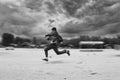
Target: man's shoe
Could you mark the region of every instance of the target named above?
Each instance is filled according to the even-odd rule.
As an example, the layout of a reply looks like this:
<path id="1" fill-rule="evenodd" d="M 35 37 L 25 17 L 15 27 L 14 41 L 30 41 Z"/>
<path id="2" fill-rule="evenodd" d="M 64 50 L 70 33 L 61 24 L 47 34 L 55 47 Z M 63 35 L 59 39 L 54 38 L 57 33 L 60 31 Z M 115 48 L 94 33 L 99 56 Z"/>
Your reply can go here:
<path id="1" fill-rule="evenodd" d="M 48 60 L 49 59 L 45 58 L 41 60 L 48 61 Z"/>
<path id="2" fill-rule="evenodd" d="M 66 50 L 66 52 L 68 55 L 69 57 L 70 55 L 70 51 L 68 50 Z"/>

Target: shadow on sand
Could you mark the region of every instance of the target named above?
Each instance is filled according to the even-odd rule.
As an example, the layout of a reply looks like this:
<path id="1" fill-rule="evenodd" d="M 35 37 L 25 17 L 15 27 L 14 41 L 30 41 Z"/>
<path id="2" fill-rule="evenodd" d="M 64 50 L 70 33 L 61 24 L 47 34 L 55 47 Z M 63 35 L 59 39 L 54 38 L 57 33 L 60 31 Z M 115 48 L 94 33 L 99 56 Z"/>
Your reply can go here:
<path id="1" fill-rule="evenodd" d="M 61 64 L 66 62 L 60 61 L 51 61 L 48 63 L 55 64 Z"/>
<path id="2" fill-rule="evenodd" d="M 115 55 L 115 57 L 120 57 L 120 55 Z"/>

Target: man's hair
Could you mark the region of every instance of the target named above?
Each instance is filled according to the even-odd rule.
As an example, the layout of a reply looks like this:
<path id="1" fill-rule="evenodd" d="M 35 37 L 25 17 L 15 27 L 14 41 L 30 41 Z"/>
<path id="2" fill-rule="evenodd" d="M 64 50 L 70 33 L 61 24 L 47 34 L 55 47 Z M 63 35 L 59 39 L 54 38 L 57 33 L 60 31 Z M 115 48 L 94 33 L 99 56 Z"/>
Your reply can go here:
<path id="1" fill-rule="evenodd" d="M 51 30 L 57 30 L 54 26 Z"/>

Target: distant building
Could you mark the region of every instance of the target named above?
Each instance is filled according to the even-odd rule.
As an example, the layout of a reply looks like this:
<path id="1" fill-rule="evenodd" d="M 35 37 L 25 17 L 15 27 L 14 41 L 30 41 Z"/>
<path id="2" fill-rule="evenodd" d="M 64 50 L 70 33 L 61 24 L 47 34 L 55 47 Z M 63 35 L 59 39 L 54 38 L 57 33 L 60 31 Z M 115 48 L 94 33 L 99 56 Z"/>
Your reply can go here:
<path id="1" fill-rule="evenodd" d="M 105 47 L 104 46 L 104 42 L 102 41 L 80 41 L 79 44 L 80 48 L 96 48 L 97 49 Z"/>

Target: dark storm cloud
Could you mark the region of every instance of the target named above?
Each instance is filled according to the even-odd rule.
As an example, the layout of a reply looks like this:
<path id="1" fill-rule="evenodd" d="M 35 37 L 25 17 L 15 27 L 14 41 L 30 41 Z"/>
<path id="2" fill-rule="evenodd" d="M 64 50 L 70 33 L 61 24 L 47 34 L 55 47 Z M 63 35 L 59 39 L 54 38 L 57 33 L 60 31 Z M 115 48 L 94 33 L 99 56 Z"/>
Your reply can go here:
<path id="1" fill-rule="evenodd" d="M 120 23 L 111 23 L 113 24 L 108 24 L 103 27 L 103 28 L 95 30 L 91 32 L 88 33 L 95 36 L 98 35 L 98 36 L 101 35 L 111 35 L 111 36 L 120 32 L 120 26 L 119 28 L 120 24 Z"/>
<path id="2" fill-rule="evenodd" d="M 60 32 L 61 31 L 69 34 L 72 34 L 83 33 L 90 30 L 91 30 L 91 28 L 87 26 L 89 25 L 86 23 L 77 23 L 73 21 L 71 21 L 69 22 L 64 26 L 66 27 L 61 28 Z"/>
<path id="3" fill-rule="evenodd" d="M 12 4 L 10 8 L 10 5 L 8 5 L 0 3 L 0 35 L 5 32 L 11 32 L 17 35 L 19 34 L 20 35 L 24 33 L 24 35 L 29 35 L 30 31 L 35 24 L 36 22 L 34 19 L 29 16 L 22 14 L 20 10 L 18 9 L 20 8 L 12 7 Z"/>
<path id="4" fill-rule="evenodd" d="M 26 7 L 32 9 L 33 10 L 40 11 L 41 10 L 42 2 L 44 0 L 25 0 L 25 3 L 24 3 Z"/>
<path id="5" fill-rule="evenodd" d="M 6 10 L 2 12 L 0 7 L 0 14 L 1 18 L 0 20 L 1 26 L 5 26 L 9 24 L 10 24 L 12 29 L 11 31 L 16 32 L 17 29 L 21 29 L 20 33 L 28 35 L 41 35 L 41 32 L 45 32 L 46 29 L 47 31 L 47 24 L 49 24 L 49 21 L 47 20 L 55 20 L 54 24 L 57 26 L 61 34 L 62 34 L 67 37 L 78 36 L 82 34 L 91 35 L 98 35 L 115 34 L 119 33 L 120 29 L 119 31 L 120 13 L 120 1 L 118 0 L 25 0 L 24 3 L 24 4 L 21 8 L 22 10 L 23 8 L 23 12 L 19 12 L 21 11 L 20 8 L 13 8 L 8 7 L 2 10 Z M 14 28 L 14 30 L 12 27 L 16 27 L 12 25 L 16 25 L 18 26 L 22 25 L 23 27 L 18 28 Z M 2 25 L 4 24 L 1 22 L 6 22 L 6 25 Z M 4 27 L 5 28 L 4 30 L 9 27 Z M 6 12 L 3 16 L 3 12 L 5 13 Z M 4 6 L 6 6 L 5 4 Z M 15 9 L 15 11 L 13 10 Z M 37 20 L 37 24 L 36 22 Z M 25 11 L 26 10 L 28 11 Z M 27 32 L 29 33 L 26 33 Z"/>
<path id="6" fill-rule="evenodd" d="M 56 11 L 56 7 L 53 3 L 49 2 L 45 2 L 45 4 L 46 4 L 48 9 L 47 13 L 55 15 L 53 14 L 56 14 L 57 10 Z"/>
<path id="7" fill-rule="evenodd" d="M 31 17 L 23 14 L 18 10 L 20 9 L 14 8 L 9 7 L 9 5 L 0 4 L 0 15 L 1 19 L 0 19 L 2 23 L 3 20 L 6 24 L 6 22 L 11 24 L 14 25 L 27 25 L 35 23 L 35 20 L 31 18 L 33 17 Z"/>
<path id="8" fill-rule="evenodd" d="M 61 14 L 66 15 L 64 19 L 59 20 L 61 24 L 60 25 L 62 24 L 62 22 L 61 20 L 65 21 L 65 19 L 67 19 L 69 20 L 65 22 L 64 25 L 63 25 L 59 27 L 61 33 L 68 34 L 73 34 L 78 35 L 83 34 L 94 35 L 92 34 L 101 35 L 110 34 L 114 34 L 119 32 L 120 31 L 115 29 L 117 28 L 119 29 L 118 23 L 120 22 L 120 17 L 119 19 L 120 13 L 119 8 L 120 10 L 120 5 L 119 0 L 52 0 L 37 0 L 33 3 L 33 0 L 31 0 L 30 3 L 31 3 L 38 7 L 34 7 L 34 8 L 38 9 L 39 7 L 42 11 L 44 8 L 40 6 L 46 6 L 45 14 L 46 12 L 49 15 L 56 15 Z M 38 3 L 42 3 L 43 4 L 38 4 Z M 40 2 L 43 1 L 45 2 Z M 33 5 L 31 6 L 33 7 Z M 72 19 L 73 18 L 75 19 Z M 84 22 L 81 22 L 82 21 Z"/>
<path id="9" fill-rule="evenodd" d="M 96 2 L 94 4 L 90 5 L 84 7 L 84 9 L 81 9 L 83 10 L 79 12 L 79 10 L 76 14 L 76 16 L 79 16 L 77 17 L 76 17 L 78 21 L 78 22 L 78 23 L 74 22 L 75 21 L 70 21 L 63 27 L 62 28 L 60 31 L 67 34 L 72 34 L 79 35 L 83 34 L 92 35 L 100 35 L 115 34 L 120 32 L 119 24 L 120 20 L 120 10 L 119 12 L 120 7 L 120 3 L 117 1 L 103 0 L 105 1 L 100 0 L 96 0 Z M 79 23 L 79 21 L 81 21 L 82 18 L 85 21 L 81 23 Z M 82 17 L 78 17 L 80 16 L 82 15 Z"/>
<path id="10" fill-rule="evenodd" d="M 61 0 L 63 7 L 66 11 L 66 12 L 69 14 L 67 15 L 74 16 L 77 10 L 78 9 L 82 7 L 87 1 L 88 3 L 88 0 Z"/>
<path id="11" fill-rule="evenodd" d="M 36 21 L 30 17 L 23 15 L 18 14 L 14 14 L 12 15 L 7 18 L 7 21 L 13 25 L 31 25 L 35 23 Z"/>

